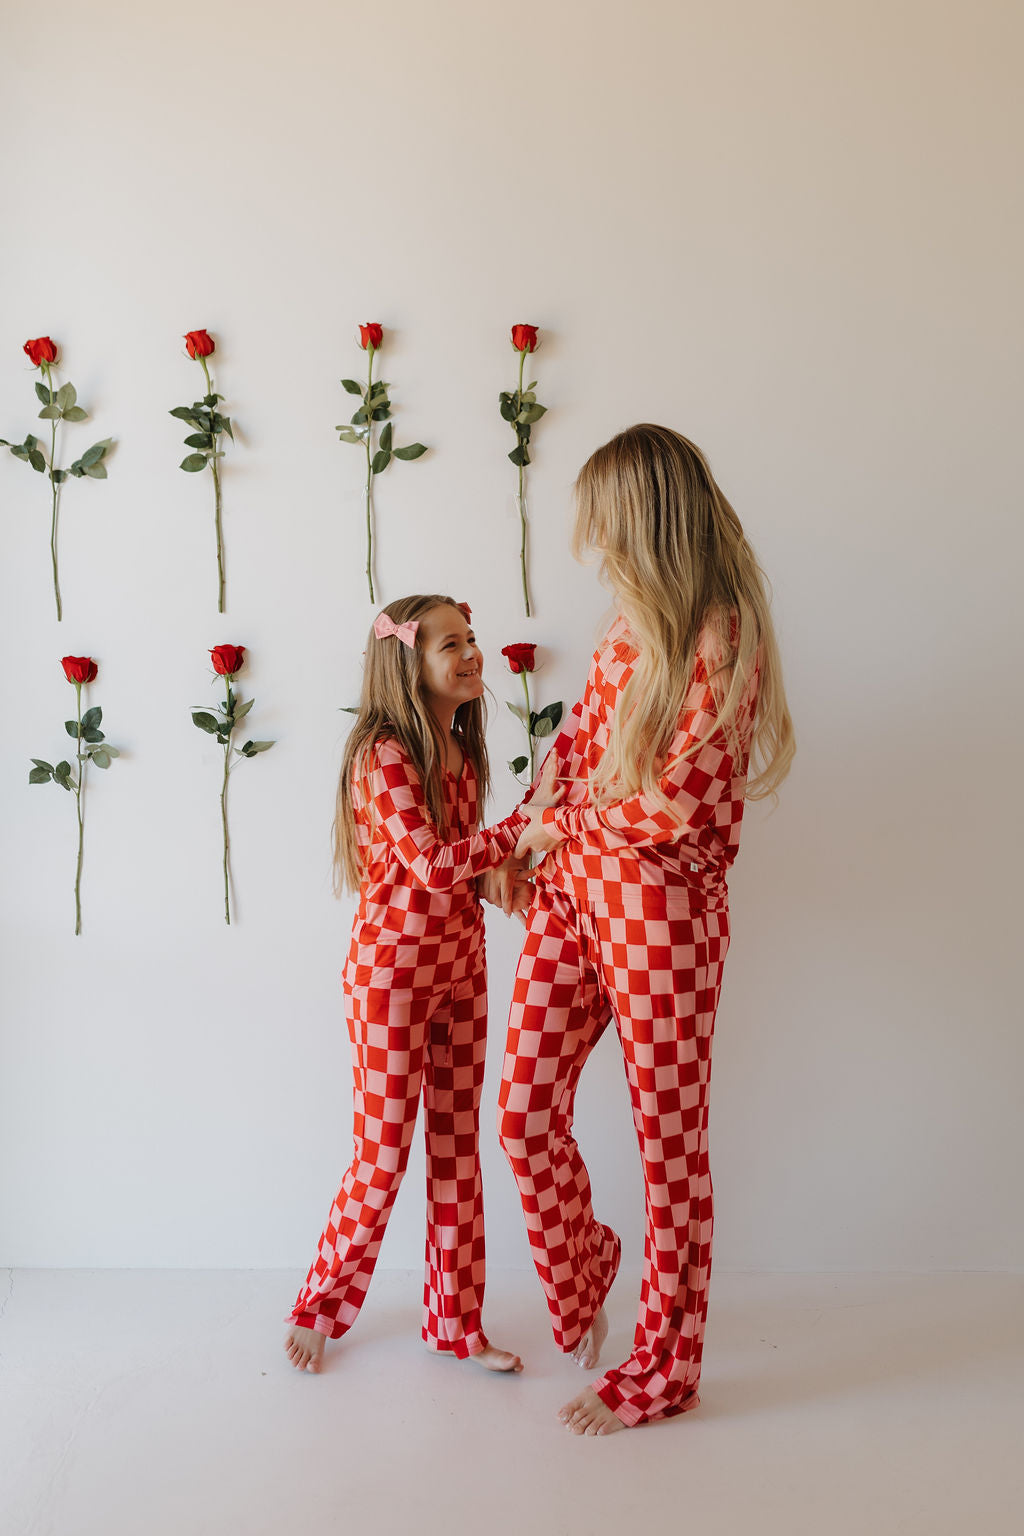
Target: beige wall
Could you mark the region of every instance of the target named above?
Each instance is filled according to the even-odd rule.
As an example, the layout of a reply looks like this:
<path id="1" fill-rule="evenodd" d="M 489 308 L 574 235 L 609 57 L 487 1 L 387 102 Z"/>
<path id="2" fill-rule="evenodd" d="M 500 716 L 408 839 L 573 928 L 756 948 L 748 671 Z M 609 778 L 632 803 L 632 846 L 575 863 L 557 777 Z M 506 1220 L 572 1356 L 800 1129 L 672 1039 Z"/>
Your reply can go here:
<path id="1" fill-rule="evenodd" d="M 71 484 L 62 523 L 66 622 L 50 615 L 45 484 L 6 455 L 1 461 L 4 738 L 0 761 L 5 935 L 0 1150 L 3 1263 L 47 1265 L 304 1265 L 349 1150 L 349 1073 L 338 979 L 352 910 L 328 894 L 327 843 L 338 755 L 371 610 L 363 593 L 358 454 L 336 442 L 358 321 L 383 322 L 399 432 L 433 445 L 427 459 L 388 471 L 378 497 L 383 596 L 440 586 L 473 603 L 496 697 L 491 737 L 501 813 L 514 798 L 503 764 L 518 748 L 499 647 L 530 638 L 547 650 L 539 702 L 580 692 L 606 595 L 567 555 L 569 486 L 589 450 L 631 420 L 677 425 L 704 446 L 771 574 L 800 752 L 776 813 L 752 809 L 734 882 L 734 935 L 716 1044 L 712 1137 L 722 1267 L 1019 1268 L 1022 1058 L 1016 973 L 1020 842 L 1020 396 L 1019 8 L 1008 3 L 559 3 L 518 9 L 482 3 L 132 6 L 103 1 L 9 14 L 5 30 L 0 434 L 23 434 L 34 418 L 21 341 L 49 331 L 101 434 L 118 438 L 107 484 Z M 91 794 L 83 938 L 71 937 L 72 813 L 54 788 L 27 790 L 28 756 L 56 753 L 70 696 L 57 665 L 64 652 L 96 654 L 108 733 L 125 755 Z M 225 640 L 250 646 L 254 723 L 279 746 L 240 771 L 232 789 L 238 923 L 219 920 L 217 759 L 188 717 L 208 695 L 205 648 Z M 167 412 L 197 385 L 178 338 L 199 325 L 218 335 L 217 378 L 240 428 L 225 476 L 230 611 L 213 613 L 210 487 L 177 472 L 181 434 Z M 578 1118 L 603 1213 L 621 1226 L 634 1264 L 641 1244 L 637 1163 L 617 1047 L 606 1039 L 585 1079 Z M 520 618 L 508 444 L 495 397 L 514 377 L 508 324 L 539 323 L 541 422 L 531 480 L 536 619 Z M 491 1261 L 529 1262 L 514 1190 L 492 1134 L 492 1111 L 518 931 L 490 924 L 493 1030 L 484 1125 Z M 382 1262 L 418 1266 L 422 1250 L 422 1166 L 413 1164 Z"/>

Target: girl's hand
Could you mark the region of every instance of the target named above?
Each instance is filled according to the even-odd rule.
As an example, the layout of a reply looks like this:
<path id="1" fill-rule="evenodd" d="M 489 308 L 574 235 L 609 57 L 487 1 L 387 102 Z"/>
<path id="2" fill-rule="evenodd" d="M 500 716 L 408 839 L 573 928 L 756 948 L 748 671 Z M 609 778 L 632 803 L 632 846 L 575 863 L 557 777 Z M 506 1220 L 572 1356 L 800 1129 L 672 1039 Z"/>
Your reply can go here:
<path id="1" fill-rule="evenodd" d="M 523 858 L 533 853 L 544 855 L 561 845 L 567 839 L 553 828 L 544 827 L 542 820 L 544 806 L 531 803 L 520 806 L 520 814 L 527 820 L 528 824 L 521 833 L 515 852 L 515 858 Z"/>
<path id="2" fill-rule="evenodd" d="M 560 783 L 557 777 L 557 760 L 554 752 L 549 752 L 544 762 L 537 788 L 530 800 L 529 805 L 545 808 L 559 804 L 565 795 L 565 783 Z"/>

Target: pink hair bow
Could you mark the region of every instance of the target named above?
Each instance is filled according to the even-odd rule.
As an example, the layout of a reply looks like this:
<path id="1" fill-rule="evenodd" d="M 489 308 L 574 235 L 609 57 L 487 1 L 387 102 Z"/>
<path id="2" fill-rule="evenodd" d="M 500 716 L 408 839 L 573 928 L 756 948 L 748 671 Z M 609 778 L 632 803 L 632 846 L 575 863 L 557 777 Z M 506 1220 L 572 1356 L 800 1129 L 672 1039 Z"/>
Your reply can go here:
<path id="1" fill-rule="evenodd" d="M 460 602 L 455 605 L 463 614 L 467 623 L 471 623 L 471 609 L 469 604 L 465 602 Z"/>
<path id="2" fill-rule="evenodd" d="M 373 626 L 375 635 L 381 639 L 391 636 L 395 636 L 403 643 L 411 648 L 415 645 L 416 634 L 419 626 L 419 621 L 411 621 L 398 625 L 383 611 L 376 618 Z"/>

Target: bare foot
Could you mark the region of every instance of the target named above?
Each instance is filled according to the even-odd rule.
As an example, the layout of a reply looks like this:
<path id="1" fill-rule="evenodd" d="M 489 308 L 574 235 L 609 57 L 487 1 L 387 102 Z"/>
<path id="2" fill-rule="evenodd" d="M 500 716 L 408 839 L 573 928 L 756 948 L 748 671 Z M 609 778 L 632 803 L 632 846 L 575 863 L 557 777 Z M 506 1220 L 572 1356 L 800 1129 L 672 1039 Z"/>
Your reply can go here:
<path id="1" fill-rule="evenodd" d="M 626 1427 L 592 1388 L 588 1387 L 577 1397 L 562 1407 L 557 1416 L 572 1433 L 579 1435 L 604 1435 L 613 1433 Z"/>
<path id="2" fill-rule="evenodd" d="M 295 1325 L 289 1330 L 285 1340 L 285 1348 L 289 1358 L 295 1367 L 300 1370 L 308 1370 L 314 1373 L 320 1373 L 326 1337 L 323 1333 Z"/>
<path id="3" fill-rule="evenodd" d="M 596 1368 L 608 1331 L 608 1319 L 602 1306 L 595 1317 L 590 1328 L 582 1337 L 575 1348 L 570 1352 L 581 1368 L 589 1372 Z"/>
<path id="4" fill-rule="evenodd" d="M 488 1344 L 483 1350 L 467 1357 L 484 1369 L 501 1373 L 520 1373 L 523 1369 L 523 1364 L 519 1356 L 507 1351 L 500 1350 Z"/>

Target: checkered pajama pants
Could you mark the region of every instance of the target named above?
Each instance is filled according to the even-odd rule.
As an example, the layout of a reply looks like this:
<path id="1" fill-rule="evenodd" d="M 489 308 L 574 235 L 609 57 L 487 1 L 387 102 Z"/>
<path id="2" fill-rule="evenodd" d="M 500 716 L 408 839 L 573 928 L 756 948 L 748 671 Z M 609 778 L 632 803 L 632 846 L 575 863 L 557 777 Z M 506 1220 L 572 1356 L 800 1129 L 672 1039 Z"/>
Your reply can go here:
<path id="1" fill-rule="evenodd" d="M 464 980 L 422 999 L 390 993 L 386 988 L 346 988 L 354 1077 L 354 1158 L 332 1207 L 315 1260 L 289 1320 L 337 1339 L 355 1320 L 365 1296 L 409 1154 L 422 1087 L 427 1177 L 427 1226 L 423 1337 L 430 1347 L 464 1358 L 487 1347 L 481 1321 L 485 1268 L 482 1190 L 478 1147 L 479 1109 L 484 1074 L 487 1006 L 485 969 L 482 965 Z"/>
<path id="2" fill-rule="evenodd" d="M 560 891 L 538 883 L 516 977 L 499 1103 L 499 1135 L 519 1188 L 537 1271 L 547 1298 L 556 1343 L 566 1352 L 575 1347 L 606 1298 L 619 1261 L 619 1239 L 593 1216 L 588 1175 L 572 1133 L 574 1099 L 581 1070 L 612 1017 L 619 1032 L 645 1181 L 646 1203 L 645 1259 L 633 1352 L 628 1360 L 593 1383 L 602 1400 L 629 1426 L 696 1407 L 711 1260 L 712 1198 L 707 1132 L 711 1042 L 729 931 L 727 910 L 700 911 L 669 918 L 617 916 L 577 905 Z"/>

